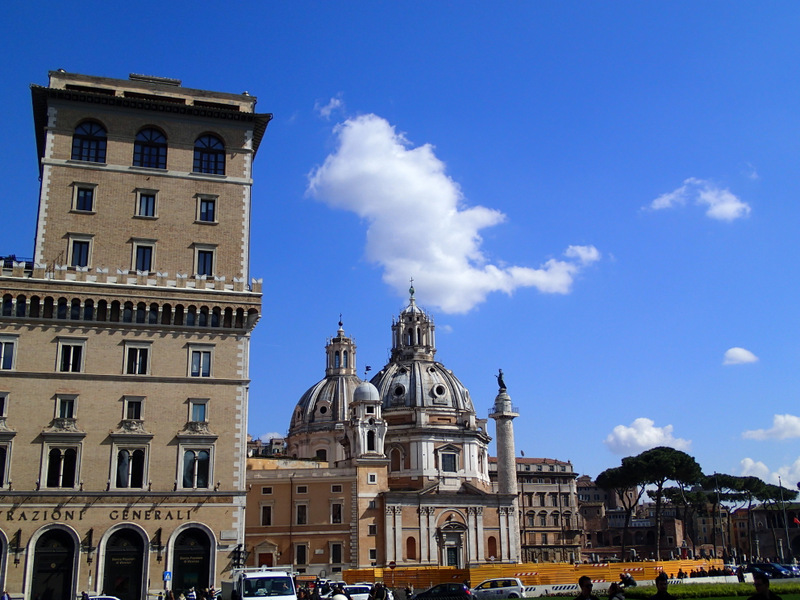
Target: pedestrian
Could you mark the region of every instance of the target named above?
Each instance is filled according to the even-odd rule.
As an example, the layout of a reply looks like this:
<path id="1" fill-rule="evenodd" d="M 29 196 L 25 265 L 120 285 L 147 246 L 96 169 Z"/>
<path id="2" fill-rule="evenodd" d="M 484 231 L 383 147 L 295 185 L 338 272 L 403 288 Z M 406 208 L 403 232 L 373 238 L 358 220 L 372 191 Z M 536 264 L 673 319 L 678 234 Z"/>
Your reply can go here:
<path id="1" fill-rule="evenodd" d="M 668 593 L 667 589 L 668 585 L 668 578 L 666 574 L 662 572 L 655 578 L 655 582 L 657 590 L 656 594 L 651 598 L 654 600 L 677 600 L 674 596 Z"/>
<path id="2" fill-rule="evenodd" d="M 186 595 L 186 600 L 197 600 L 197 595 L 194 587 L 191 587 Z"/>
<path id="3" fill-rule="evenodd" d="M 618 583 L 614 582 L 610 585 L 608 592 L 608 600 L 625 600 L 623 589 Z"/>
<path id="4" fill-rule="evenodd" d="M 575 600 L 598 600 L 597 596 L 592 594 L 593 585 L 591 579 L 587 576 L 581 576 L 578 581 L 578 585 L 581 591 Z"/>
<path id="5" fill-rule="evenodd" d="M 2 591 L 2 596 L 0 596 L 0 600 L 11 600 L 10 596 L 6 590 Z M 89 600 L 88 599 L 88 594 L 84 591 L 82 596 L 82 600 Z M 85 594 L 85 599 L 83 597 Z"/>
<path id="6" fill-rule="evenodd" d="M 747 600 L 781 600 L 780 597 L 770 590 L 770 578 L 764 573 L 753 573 L 753 581 L 756 593 Z"/>

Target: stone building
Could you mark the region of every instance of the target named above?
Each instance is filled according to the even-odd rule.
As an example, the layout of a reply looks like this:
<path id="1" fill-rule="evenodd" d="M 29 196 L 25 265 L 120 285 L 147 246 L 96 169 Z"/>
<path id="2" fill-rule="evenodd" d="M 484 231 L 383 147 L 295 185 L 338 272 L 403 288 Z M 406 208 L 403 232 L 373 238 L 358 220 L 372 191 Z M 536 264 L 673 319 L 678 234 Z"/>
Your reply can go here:
<path id="1" fill-rule="evenodd" d="M 253 159 L 272 115 L 255 113 L 256 97 L 183 88 L 178 80 L 131 75 L 128 81 L 53 71 L 48 86 L 31 86 L 41 181 L 33 260 L 4 259 L 0 283 L 0 581 L 13 597 L 71 599 L 84 590 L 135 600 L 162 590 L 218 585 L 244 542 L 246 436 L 250 334 L 261 312 L 261 283 L 249 281 L 249 235 Z"/>
<path id="2" fill-rule="evenodd" d="M 326 347 L 325 377 L 308 389 L 297 404 L 290 423 L 285 458 L 250 458 L 248 464 L 247 550 L 250 564 L 286 565 L 303 572 L 323 575 L 349 568 L 395 565 L 414 566 L 440 565 L 466 567 L 492 561 L 516 564 L 520 558 L 515 482 L 494 492 L 489 476 L 487 420 L 478 418 L 468 390 L 452 372 L 435 359 L 434 319 L 416 304 L 412 287 L 409 303 L 391 325 L 392 349 L 389 361 L 368 383 L 357 376 L 355 344 L 341 326 Z M 505 421 L 497 442 L 513 452 L 513 428 L 510 422 L 515 416 L 505 389 L 499 390 L 491 416 Z"/>
<path id="3" fill-rule="evenodd" d="M 553 459 L 517 457 L 515 462 L 519 509 L 521 549 L 522 562 L 574 562 L 581 559 L 583 529 L 578 504 L 576 477 L 572 463 Z M 490 458 L 489 473 L 493 483 L 497 480 L 497 460 Z"/>

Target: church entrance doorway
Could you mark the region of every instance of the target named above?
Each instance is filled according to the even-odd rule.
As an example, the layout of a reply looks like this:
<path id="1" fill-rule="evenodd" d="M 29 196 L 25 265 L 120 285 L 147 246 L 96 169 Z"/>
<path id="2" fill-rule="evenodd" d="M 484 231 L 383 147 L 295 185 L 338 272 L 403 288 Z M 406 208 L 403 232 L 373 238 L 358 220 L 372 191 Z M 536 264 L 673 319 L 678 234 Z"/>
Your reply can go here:
<path id="1" fill-rule="evenodd" d="M 193 587 L 197 590 L 204 589 L 210 585 L 210 556 L 211 546 L 210 541 L 205 532 L 197 528 L 193 528 L 183 531 L 177 538 L 174 548 L 173 569 L 173 583 L 172 588 L 176 595 L 180 592 L 185 592 Z"/>
<path id="2" fill-rule="evenodd" d="M 143 581 L 144 542 L 138 533 L 130 529 L 123 529 L 112 534 L 106 546 L 105 553 L 103 592 L 123 600 L 137 600 L 145 595 L 142 589 Z"/>
<path id="3" fill-rule="evenodd" d="M 31 583 L 31 592 L 30 597 L 42 600 L 70 600 L 74 599 L 73 590 L 73 571 L 75 552 L 75 542 L 68 533 L 59 529 L 53 529 L 43 534 L 36 542 L 34 553 L 34 562 Z"/>

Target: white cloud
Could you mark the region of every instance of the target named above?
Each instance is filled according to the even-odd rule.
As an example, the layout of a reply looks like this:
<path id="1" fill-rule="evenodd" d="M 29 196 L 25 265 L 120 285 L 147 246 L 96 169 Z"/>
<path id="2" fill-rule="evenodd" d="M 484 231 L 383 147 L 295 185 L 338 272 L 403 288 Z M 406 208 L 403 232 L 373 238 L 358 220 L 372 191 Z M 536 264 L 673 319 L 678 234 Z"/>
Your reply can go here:
<path id="1" fill-rule="evenodd" d="M 327 104 L 321 105 L 319 101 L 315 102 L 314 109 L 320 116 L 327 120 L 329 119 L 334 111 L 343 109 L 344 104 L 342 98 L 342 94 L 340 93 L 335 97 L 331 98 Z"/>
<path id="2" fill-rule="evenodd" d="M 732 365 L 758 362 L 758 357 L 748 350 L 740 347 L 732 347 L 725 352 L 723 361 L 723 365 Z"/>
<path id="3" fill-rule="evenodd" d="M 788 414 L 780 415 L 777 414 L 773 416 L 773 425 L 771 429 L 764 429 L 750 430 L 743 432 L 742 437 L 748 439 L 760 440 L 797 438 L 800 437 L 800 417 Z"/>
<path id="4" fill-rule="evenodd" d="M 692 201 L 696 204 L 706 207 L 706 216 L 716 220 L 731 221 L 748 216 L 752 208 L 728 190 L 719 188 L 710 181 L 696 178 L 687 178 L 680 187 L 670 192 L 663 194 L 651 202 L 647 208 L 654 210 L 668 209 Z"/>
<path id="5" fill-rule="evenodd" d="M 769 483 L 777 485 L 781 484 L 786 488 L 790 490 L 795 490 L 800 482 L 800 456 L 793 463 L 779 467 L 776 471 L 772 471 L 764 462 L 746 458 L 740 461 L 741 471 L 741 476 L 755 476 Z"/>
<path id="6" fill-rule="evenodd" d="M 755 461 L 750 458 L 745 458 L 740 461 L 741 469 L 741 476 L 753 476 L 758 477 L 766 481 L 769 477 L 770 471 L 766 464 L 760 461 Z"/>
<path id="7" fill-rule="evenodd" d="M 604 441 L 611 451 L 617 454 L 637 454 L 645 450 L 659 446 L 666 446 L 681 450 L 688 450 L 692 441 L 673 437 L 673 426 L 656 427 L 653 420 L 644 417 L 635 419 L 630 426 L 617 425 Z"/>
<path id="8" fill-rule="evenodd" d="M 481 206 L 466 207 L 460 186 L 447 175 L 444 163 L 435 156 L 434 148 L 429 144 L 414 147 L 383 118 L 370 114 L 349 119 L 335 128 L 339 147 L 311 174 L 307 193 L 332 207 L 352 211 L 367 222 L 366 258 L 383 267 L 383 280 L 401 294 L 405 294 L 411 276 L 420 299 L 449 313 L 464 313 L 483 302 L 489 293 L 500 291 L 510 294 L 519 287 L 534 287 L 545 293 L 569 293 L 574 280 L 581 269 L 600 259 L 600 253 L 592 246 L 569 246 L 561 258 L 552 258 L 536 268 L 490 264 L 482 251 L 480 230 L 502 223 L 507 218 L 499 211 Z"/>

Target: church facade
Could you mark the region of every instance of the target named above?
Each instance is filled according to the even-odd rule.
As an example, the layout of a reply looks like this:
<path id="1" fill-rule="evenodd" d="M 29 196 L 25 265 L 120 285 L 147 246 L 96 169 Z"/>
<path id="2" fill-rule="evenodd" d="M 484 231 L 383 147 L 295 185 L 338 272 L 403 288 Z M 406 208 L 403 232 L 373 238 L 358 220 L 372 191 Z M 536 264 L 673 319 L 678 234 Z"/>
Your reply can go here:
<path id="1" fill-rule="evenodd" d="M 498 448 L 506 452 L 498 467 L 499 488 L 493 491 L 489 468 L 487 420 L 478 418 L 468 390 L 452 372 L 435 359 L 435 327 L 432 316 L 417 305 L 412 287 L 409 302 L 391 325 L 392 349 L 389 361 L 369 382 L 359 379 L 356 369 L 356 346 L 341 325 L 326 347 L 325 377 L 303 394 L 292 415 L 284 457 L 256 457 L 248 459 L 248 509 L 246 536 L 249 565 L 284 565 L 298 571 L 325 576 L 347 568 L 396 565 L 469 567 L 488 562 L 519 563 L 520 551 L 512 419 L 517 416 L 502 383 L 491 416 L 498 422 Z"/>

